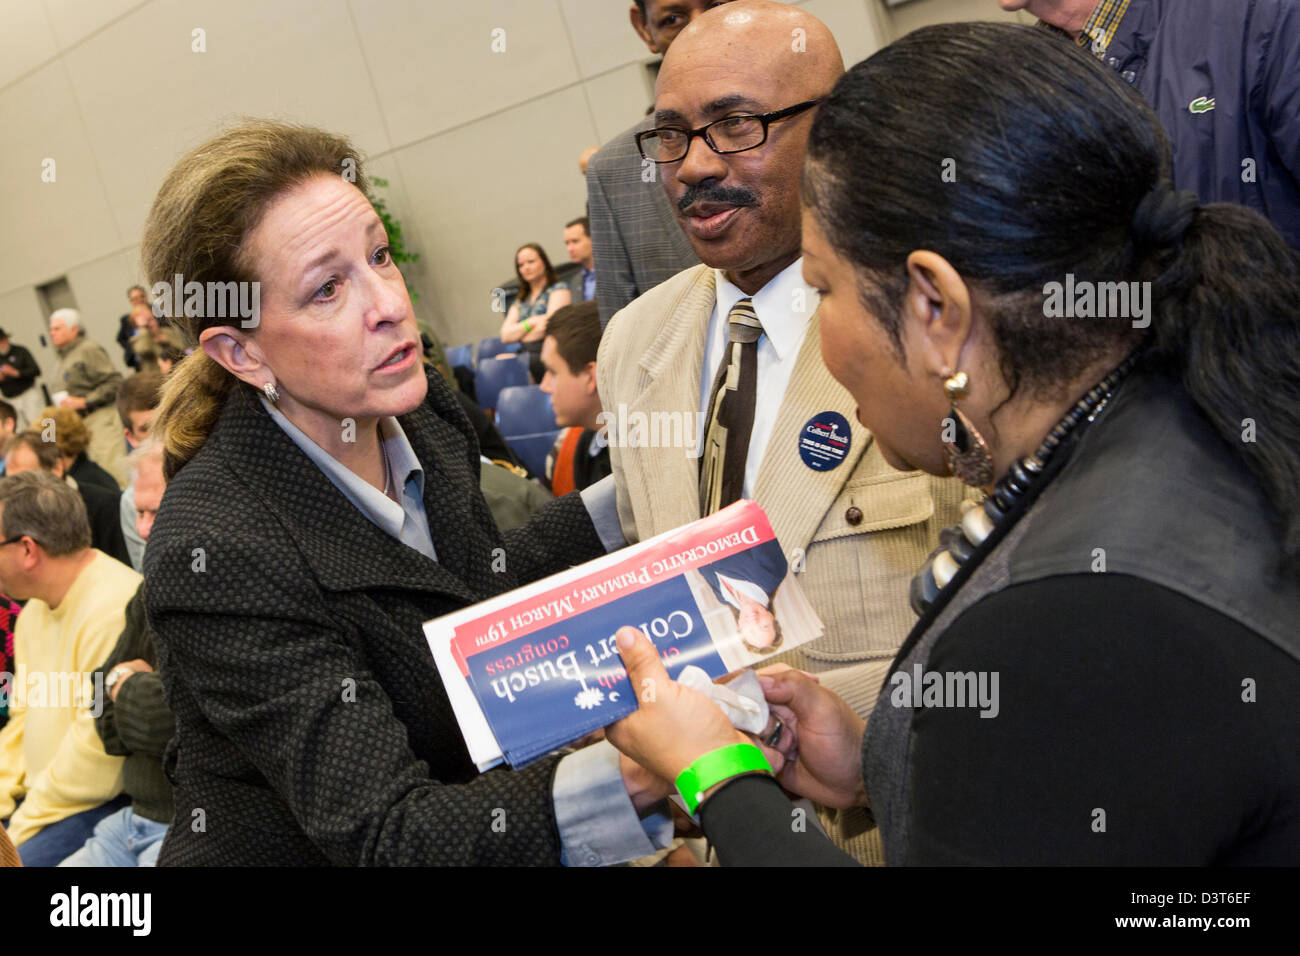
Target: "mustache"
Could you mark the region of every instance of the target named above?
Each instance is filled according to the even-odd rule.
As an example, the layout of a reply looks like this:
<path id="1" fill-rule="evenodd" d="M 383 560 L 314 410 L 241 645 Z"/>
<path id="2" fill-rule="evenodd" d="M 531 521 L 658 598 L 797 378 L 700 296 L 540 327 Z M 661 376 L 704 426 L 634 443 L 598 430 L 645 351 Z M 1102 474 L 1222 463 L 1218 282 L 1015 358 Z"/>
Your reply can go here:
<path id="1" fill-rule="evenodd" d="M 687 208 L 697 202 L 708 202 L 731 205 L 738 207 L 751 207 L 759 205 L 759 198 L 755 193 L 742 187 L 688 185 L 685 191 L 677 203 L 678 212 L 684 214 Z"/>

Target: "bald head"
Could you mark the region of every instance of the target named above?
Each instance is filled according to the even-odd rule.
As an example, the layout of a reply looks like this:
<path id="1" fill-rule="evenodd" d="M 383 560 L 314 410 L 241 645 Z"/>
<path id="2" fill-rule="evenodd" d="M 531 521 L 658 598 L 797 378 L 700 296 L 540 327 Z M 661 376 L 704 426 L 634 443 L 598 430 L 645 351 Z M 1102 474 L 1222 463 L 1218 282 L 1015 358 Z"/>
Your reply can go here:
<path id="1" fill-rule="evenodd" d="M 800 100 L 826 94 L 844 71 L 843 59 L 833 35 L 822 21 L 801 8 L 772 0 L 738 0 L 712 9 L 693 21 L 679 34 L 664 59 L 656 88 L 657 94 L 665 79 L 673 83 L 675 73 L 702 69 L 733 73 L 737 85 L 753 89 L 757 83 L 801 94 Z"/>
<path id="2" fill-rule="evenodd" d="M 826 96 L 844 71 L 839 49 L 827 26 L 803 9 L 768 0 L 737 0 L 699 16 L 679 34 L 666 55 L 656 84 L 655 126 L 691 131 L 728 118 L 767 115 L 765 140 L 763 120 L 744 120 L 711 130 L 713 149 L 702 136 L 690 138 L 685 156 L 659 165 L 663 186 L 697 255 L 705 263 L 720 269 L 747 294 L 752 294 L 798 258 L 800 243 L 799 179 L 815 107 L 812 102 Z M 736 152 L 727 140 L 738 127 L 745 133 Z"/>

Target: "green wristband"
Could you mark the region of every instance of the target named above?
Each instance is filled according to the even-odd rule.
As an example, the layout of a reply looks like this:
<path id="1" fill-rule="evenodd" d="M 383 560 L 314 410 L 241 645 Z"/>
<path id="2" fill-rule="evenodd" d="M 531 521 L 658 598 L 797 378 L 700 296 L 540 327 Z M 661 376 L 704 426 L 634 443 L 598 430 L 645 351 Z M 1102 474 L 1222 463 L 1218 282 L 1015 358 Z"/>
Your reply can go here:
<path id="1" fill-rule="evenodd" d="M 772 774 L 772 768 L 758 747 L 751 744 L 733 744 L 712 751 L 703 755 L 681 772 L 676 781 L 676 786 L 690 814 L 694 816 L 706 792 L 715 785 L 737 775 L 758 771 Z"/>
<path id="2" fill-rule="evenodd" d="M 526 334 L 530 333 L 532 329 L 530 323 L 526 320 L 521 323 L 524 329 Z"/>

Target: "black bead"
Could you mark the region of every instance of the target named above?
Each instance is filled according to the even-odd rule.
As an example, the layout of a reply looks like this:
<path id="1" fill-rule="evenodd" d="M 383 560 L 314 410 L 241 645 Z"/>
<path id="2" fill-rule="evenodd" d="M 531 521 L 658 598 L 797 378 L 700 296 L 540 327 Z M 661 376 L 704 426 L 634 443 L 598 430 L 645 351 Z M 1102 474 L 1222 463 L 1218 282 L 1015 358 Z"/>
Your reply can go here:
<path id="1" fill-rule="evenodd" d="M 974 546 L 959 527 L 951 527 L 943 530 L 940 535 L 940 545 L 947 550 L 959 565 L 964 563 L 974 551 Z"/>
<path id="2" fill-rule="evenodd" d="M 927 562 L 912 580 L 910 591 L 910 603 L 915 613 L 919 616 L 924 614 L 928 606 L 932 604 L 938 595 L 939 591 L 931 569 L 931 561 Z"/>

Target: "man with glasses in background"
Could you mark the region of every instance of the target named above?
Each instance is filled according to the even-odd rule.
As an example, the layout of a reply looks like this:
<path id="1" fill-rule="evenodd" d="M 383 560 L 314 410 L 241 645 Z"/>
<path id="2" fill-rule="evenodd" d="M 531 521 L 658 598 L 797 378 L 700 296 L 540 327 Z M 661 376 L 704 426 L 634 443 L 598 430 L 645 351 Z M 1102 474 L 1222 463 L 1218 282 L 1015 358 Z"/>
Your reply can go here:
<path id="1" fill-rule="evenodd" d="M 675 215 L 659 183 L 659 171 L 654 164 L 645 164 L 634 143 L 634 135 L 653 126 L 653 116 L 646 117 L 608 142 L 589 160 L 585 172 L 588 188 L 588 219 L 595 266 L 595 290 L 602 328 L 618 310 L 652 287 L 699 262 L 689 243 L 675 223 Z M 686 25 L 713 7 L 723 5 L 717 0 L 636 0 L 629 8 L 630 25 L 652 53 L 663 56 Z"/>
<path id="2" fill-rule="evenodd" d="M 653 126 L 635 136 L 642 155 L 657 166 L 668 198 L 702 265 L 687 269 L 643 295 L 611 319 L 597 359 L 598 390 L 605 410 L 630 420 L 641 411 L 648 421 L 684 420 L 696 425 L 687 447 L 666 447 L 662 436 L 609 435 L 620 522 L 628 541 L 644 540 L 748 497 L 762 505 L 802 587 L 825 625 L 824 637 L 779 659 L 818 676 L 865 716 L 870 712 L 897 649 L 916 619 L 907 601 L 910 582 L 942 527 L 959 521 L 960 483 L 891 469 L 857 419 L 854 401 L 823 366 L 815 314 L 819 296 L 802 278 L 799 179 L 815 108 L 843 72 L 842 57 L 828 28 L 804 9 L 762 0 L 738 0 L 700 16 L 674 42 L 658 78 Z M 882 863 L 878 840 L 861 813 L 837 817 L 831 836 L 863 862 Z"/>
<path id="3" fill-rule="evenodd" d="M 126 606 L 143 579 L 136 571 L 93 548 L 85 507 L 75 489 L 45 471 L 34 470 L 0 479 L 0 592 L 27 602 L 15 626 L 15 676 L 11 686 L 10 719 L 0 732 L 0 817 L 26 866 L 54 866 L 87 841 L 98 821 L 119 809 L 123 760 L 107 754 L 95 728 L 91 710 L 90 675 L 109 654 L 124 626 Z"/>

